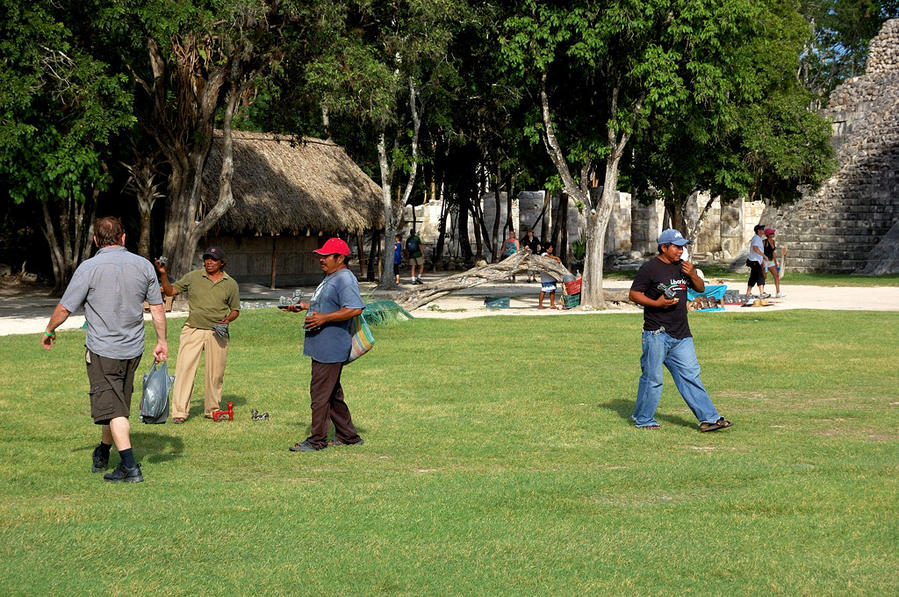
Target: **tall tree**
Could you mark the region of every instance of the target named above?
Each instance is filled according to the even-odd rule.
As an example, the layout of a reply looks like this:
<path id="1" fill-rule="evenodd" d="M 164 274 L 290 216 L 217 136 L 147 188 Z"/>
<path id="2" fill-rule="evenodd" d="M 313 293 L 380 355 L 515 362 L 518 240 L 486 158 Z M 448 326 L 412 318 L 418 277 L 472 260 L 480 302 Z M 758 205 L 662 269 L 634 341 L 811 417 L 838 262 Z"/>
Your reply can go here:
<path id="1" fill-rule="evenodd" d="M 375 132 L 385 225 L 383 255 L 390 254 L 394 237 L 402 218 L 403 207 L 410 202 L 422 159 L 421 138 L 422 122 L 429 116 L 435 97 L 446 93 L 445 79 L 454 78 L 454 66 L 446 53 L 454 33 L 466 15 L 465 0 L 390 0 L 382 3 L 358 2 L 350 13 L 347 25 L 348 33 L 338 45 L 310 71 L 310 82 L 323 91 L 323 103 L 331 118 L 352 117 L 367 123 Z M 395 288 L 392 259 L 384 259 L 379 288 Z"/>
<path id="2" fill-rule="evenodd" d="M 137 115 L 140 126 L 156 141 L 170 168 L 163 245 L 163 252 L 170 257 L 172 270 L 184 272 L 189 268 L 200 239 L 234 203 L 230 184 L 233 173 L 231 129 L 235 111 L 255 86 L 256 79 L 282 57 L 285 43 L 283 35 L 287 29 L 301 38 L 305 27 L 319 27 L 319 9 L 306 3 L 275 0 L 201 0 L 173 3 L 162 0 L 136 1 L 128 14 L 135 20 L 125 32 L 134 48 L 143 44 L 146 62 L 132 61 L 130 68 L 138 87 Z M 223 161 L 219 177 L 219 197 L 207 211 L 201 205 L 202 175 L 213 140 L 213 129 L 219 125 L 223 133 Z"/>
<path id="3" fill-rule="evenodd" d="M 600 1 L 581 0 L 563 8 L 530 0 L 522 5 L 518 15 L 506 20 L 504 61 L 521 76 L 525 83 L 539 90 L 542 121 L 541 139 L 559 174 L 564 191 L 579 205 L 587 243 L 582 303 L 603 307 L 602 278 L 604 239 L 618 183 L 621 163 L 636 134 L 654 118 L 667 118 L 680 112 L 690 103 L 708 107 L 702 117 L 711 126 L 735 96 L 741 100 L 755 91 L 756 83 L 738 63 L 742 56 L 728 51 L 764 34 L 766 3 L 743 0 L 622 0 Z M 602 185 L 601 189 L 591 188 L 594 175 Z"/>
<path id="4" fill-rule="evenodd" d="M 97 195 L 109 185 L 108 163 L 111 158 L 108 147 L 111 137 L 132 125 L 131 98 L 126 78 L 110 69 L 108 64 L 91 56 L 77 36 L 77 29 L 91 11 L 90 3 L 23 3 L 3 1 L 3 17 L 0 21 L 0 53 L 4 58 L 4 67 L 0 71 L 0 172 L 6 179 L 10 194 L 16 202 L 34 202 L 40 205 L 41 228 L 49 246 L 57 293 L 64 288 L 78 264 L 90 254 L 93 218 Z"/>
<path id="5" fill-rule="evenodd" d="M 676 111 L 656 111 L 638 127 L 624 167 L 637 197 L 663 198 L 670 225 L 686 234 L 684 211 L 688 197 L 696 191 L 707 191 L 725 201 L 743 197 L 775 204 L 791 203 L 801 197 L 803 191 L 817 186 L 831 174 L 834 166 L 830 127 L 827 121 L 809 109 L 811 94 L 802 87 L 796 75 L 802 49 L 809 36 L 805 21 L 790 2 L 770 0 L 760 4 L 753 23 L 753 36 L 721 39 L 722 55 L 728 58 L 727 75 L 735 84 L 723 102 L 708 101 L 707 97 L 694 93 L 685 97 Z"/>

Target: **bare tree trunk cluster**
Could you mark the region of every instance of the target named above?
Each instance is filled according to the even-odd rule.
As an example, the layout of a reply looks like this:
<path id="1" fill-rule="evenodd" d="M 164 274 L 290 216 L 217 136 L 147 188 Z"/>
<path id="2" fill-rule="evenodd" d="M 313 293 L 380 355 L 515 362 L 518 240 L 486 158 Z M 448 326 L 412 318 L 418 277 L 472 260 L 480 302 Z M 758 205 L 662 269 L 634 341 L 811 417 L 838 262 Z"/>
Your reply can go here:
<path id="1" fill-rule="evenodd" d="M 96 200 L 99 192 L 95 187 L 90 197 L 82 203 L 71 196 L 59 202 L 41 201 L 43 219 L 41 229 L 49 246 L 55 282 L 53 292 L 54 296 L 60 296 L 80 263 L 90 254 L 91 248 Z"/>

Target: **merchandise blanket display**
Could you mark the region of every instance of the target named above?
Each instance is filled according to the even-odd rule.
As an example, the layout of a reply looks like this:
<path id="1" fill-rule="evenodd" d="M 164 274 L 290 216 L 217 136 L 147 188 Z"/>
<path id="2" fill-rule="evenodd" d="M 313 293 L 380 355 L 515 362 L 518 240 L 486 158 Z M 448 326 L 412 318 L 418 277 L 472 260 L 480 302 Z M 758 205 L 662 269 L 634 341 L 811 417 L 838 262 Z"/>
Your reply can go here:
<path id="1" fill-rule="evenodd" d="M 706 285 L 704 292 L 699 293 L 689 288 L 687 290 L 688 310 L 695 311 L 725 311 L 724 304 L 724 297 L 727 290 L 727 286 L 723 284 L 719 285 Z"/>

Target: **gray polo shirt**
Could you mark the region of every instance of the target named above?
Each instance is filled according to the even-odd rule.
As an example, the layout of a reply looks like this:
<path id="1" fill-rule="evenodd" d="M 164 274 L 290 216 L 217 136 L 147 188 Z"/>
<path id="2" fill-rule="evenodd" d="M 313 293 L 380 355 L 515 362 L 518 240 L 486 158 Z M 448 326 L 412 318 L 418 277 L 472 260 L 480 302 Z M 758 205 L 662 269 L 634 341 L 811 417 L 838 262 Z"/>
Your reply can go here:
<path id="1" fill-rule="evenodd" d="M 142 355 L 144 348 L 144 334 L 143 301 L 156 305 L 163 303 L 156 273 L 149 261 L 127 251 L 122 245 L 101 248 L 95 256 L 83 262 L 76 270 L 60 302 L 63 307 L 71 313 L 84 307 L 87 329 L 85 345 L 92 352 L 100 356 L 115 359 L 129 359 Z"/>

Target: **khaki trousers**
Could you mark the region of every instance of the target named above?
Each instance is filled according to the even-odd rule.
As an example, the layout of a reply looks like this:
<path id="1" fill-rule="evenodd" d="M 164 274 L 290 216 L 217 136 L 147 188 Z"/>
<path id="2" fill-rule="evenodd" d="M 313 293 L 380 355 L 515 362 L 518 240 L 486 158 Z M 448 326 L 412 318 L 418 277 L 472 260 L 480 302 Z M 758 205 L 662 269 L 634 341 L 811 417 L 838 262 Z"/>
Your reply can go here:
<path id="1" fill-rule="evenodd" d="M 172 405 L 172 418 L 188 418 L 195 376 L 199 363 L 201 353 L 205 352 L 205 381 L 204 414 L 211 417 L 213 411 L 219 409 L 222 396 L 223 380 L 226 362 L 228 339 L 216 336 L 213 330 L 196 329 L 185 325 L 180 333 L 180 345 L 178 349 Z"/>

